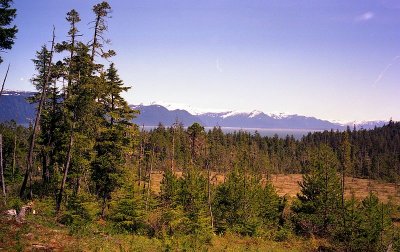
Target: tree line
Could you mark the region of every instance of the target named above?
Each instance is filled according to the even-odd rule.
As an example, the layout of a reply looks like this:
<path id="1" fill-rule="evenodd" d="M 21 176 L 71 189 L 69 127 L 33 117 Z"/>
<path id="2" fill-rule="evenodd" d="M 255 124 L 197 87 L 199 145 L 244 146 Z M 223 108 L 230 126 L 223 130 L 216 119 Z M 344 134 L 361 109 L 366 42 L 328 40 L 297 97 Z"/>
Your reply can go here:
<path id="1" fill-rule="evenodd" d="M 239 131 L 231 133 L 224 133 L 222 129 L 217 127 L 207 131 L 198 122 L 186 128 L 179 122 L 170 127 L 166 127 L 161 124 L 154 129 L 147 131 L 141 129 L 135 155 L 137 160 L 141 161 L 143 169 L 149 166 L 150 160 L 158 170 L 164 170 L 170 167 L 175 170 L 183 170 L 190 164 L 205 170 L 207 165 L 212 171 L 226 173 L 238 166 L 250 171 L 265 175 L 276 174 L 307 173 L 312 156 L 324 145 L 328 146 L 334 154 L 339 163 L 337 172 L 344 170 L 345 175 L 360 178 L 377 179 L 389 182 L 397 182 L 400 174 L 400 122 L 389 121 L 385 126 L 369 130 L 362 129 L 358 130 L 348 128 L 344 131 L 326 131 L 309 133 L 298 140 L 289 135 L 284 138 L 262 136 L 257 132 L 253 134 L 245 131 Z"/>

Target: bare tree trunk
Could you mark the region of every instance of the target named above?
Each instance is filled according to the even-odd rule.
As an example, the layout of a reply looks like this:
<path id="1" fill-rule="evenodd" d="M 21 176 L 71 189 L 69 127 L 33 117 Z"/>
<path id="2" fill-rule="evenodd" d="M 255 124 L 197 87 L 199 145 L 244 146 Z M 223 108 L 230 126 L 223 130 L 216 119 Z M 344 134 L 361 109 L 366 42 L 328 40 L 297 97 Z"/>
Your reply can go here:
<path id="1" fill-rule="evenodd" d="M 328 214 L 327 204 L 328 198 L 328 179 L 327 166 L 326 162 L 327 158 L 325 154 L 325 163 L 324 167 L 325 177 L 325 194 L 324 211 L 324 232 L 325 234 L 327 230 L 328 218 L 327 219 Z"/>
<path id="2" fill-rule="evenodd" d="M 31 178 L 31 175 L 33 163 L 33 155 L 35 143 L 36 134 L 39 128 L 39 123 L 43 106 L 46 95 L 46 91 L 51 75 L 51 67 L 54 49 L 55 41 L 55 29 L 53 26 L 52 42 L 50 54 L 50 58 L 48 64 L 48 70 L 45 82 L 43 84 L 43 88 L 38 108 L 37 114 L 35 120 L 34 127 L 31 138 L 27 161 L 27 166 L 23 182 L 20 191 L 20 198 L 23 198 L 26 188 L 27 183 L 29 178 Z"/>
<path id="3" fill-rule="evenodd" d="M 141 182 L 142 176 L 142 167 L 143 151 L 144 135 L 144 124 L 142 127 L 142 133 L 141 131 L 143 139 L 140 140 L 140 150 L 138 164 L 138 170 L 139 168 L 138 174 L 139 172 L 138 177 L 138 181 L 139 191 L 140 189 Z"/>
<path id="4" fill-rule="evenodd" d="M 4 200 L 4 204 L 6 204 L 6 192 L 4 176 L 3 158 L 3 147 L 2 140 L 2 136 L 0 133 L 0 173 L 2 184 L 2 188 Z M 10 64 L 9 64 L 7 69 L 6 74 L 3 80 L 2 86 L 0 92 L 0 98 L 2 94 L 4 89 L 5 83 L 6 82 L 10 66 Z"/>
<path id="5" fill-rule="evenodd" d="M 68 77 L 67 90 L 66 92 L 64 91 L 66 94 L 64 98 L 68 98 L 71 86 L 72 80 L 71 72 L 72 64 L 72 60 L 74 55 L 75 45 L 75 40 L 76 34 L 74 31 L 71 35 L 71 45 L 70 54 L 70 58 L 68 66 Z M 75 25 L 76 21 L 77 20 L 73 20 L 72 23 L 72 30 L 75 31 L 76 31 Z"/>
<path id="6" fill-rule="evenodd" d="M 342 186 L 341 199 L 342 214 L 343 224 L 343 228 L 346 228 L 346 224 L 345 211 L 345 198 L 344 200 L 345 192 L 345 167 L 346 166 L 342 165 L 342 183 L 341 188 Z"/>
<path id="7" fill-rule="evenodd" d="M 10 64 L 9 64 L 7 69 L 6 74 L 3 80 L 2 86 L 0 92 L 0 98 L 3 92 L 4 88 L 7 78 L 10 66 Z"/>
<path id="8" fill-rule="evenodd" d="M 154 145 L 152 149 L 152 150 L 150 166 L 149 178 L 147 190 L 146 205 L 146 211 L 147 211 L 149 207 L 149 203 L 151 188 L 151 177 L 153 168 L 154 156 Z"/>
<path id="9" fill-rule="evenodd" d="M 73 136 L 73 132 L 71 132 L 68 148 L 67 158 L 65 166 L 64 171 L 63 177 L 59 192 L 57 199 L 56 206 L 56 210 L 57 214 L 59 212 L 62 200 L 62 197 L 64 189 L 66 182 L 67 177 L 71 159 L 72 153 L 73 140 L 74 140 Z"/>
<path id="10" fill-rule="evenodd" d="M 74 191 L 75 195 L 78 195 L 80 191 L 81 185 L 81 181 L 82 179 L 80 175 L 76 178 L 76 182 L 75 193 Z"/>
<path id="11" fill-rule="evenodd" d="M 172 144 L 172 148 L 171 163 L 171 172 L 174 173 L 174 166 L 175 150 L 175 138 L 176 126 L 174 123 L 173 128 Z"/>
<path id="12" fill-rule="evenodd" d="M 98 41 L 97 43 L 98 37 L 98 27 L 100 23 L 100 16 L 97 16 L 95 23 L 94 31 L 93 42 L 91 56 L 91 62 L 94 62 L 94 60 L 96 49 L 98 45 Z"/>
<path id="13" fill-rule="evenodd" d="M 140 146 L 138 164 L 138 185 L 140 188 L 142 176 L 141 176 L 142 171 L 141 167 L 142 165 L 141 160 L 142 162 L 142 139 L 140 142 Z"/>
<path id="14" fill-rule="evenodd" d="M 13 151 L 12 168 L 12 178 L 14 179 L 15 174 L 16 160 L 16 155 L 17 139 L 17 131 L 15 128 L 14 137 L 14 142 Z"/>
<path id="15" fill-rule="evenodd" d="M 210 166 L 208 161 L 205 162 L 207 162 L 206 164 L 208 175 L 208 184 L 207 188 L 208 192 L 208 201 L 209 211 L 211 222 L 211 227 L 214 232 L 214 221 L 212 209 L 211 194 L 211 175 Z"/>
<path id="16" fill-rule="evenodd" d="M 3 158 L 3 147 L 2 140 L 2 136 L 0 133 L 0 173 L 2 184 L 2 189 L 4 200 L 4 204 L 6 204 L 6 192 L 4 176 Z"/>

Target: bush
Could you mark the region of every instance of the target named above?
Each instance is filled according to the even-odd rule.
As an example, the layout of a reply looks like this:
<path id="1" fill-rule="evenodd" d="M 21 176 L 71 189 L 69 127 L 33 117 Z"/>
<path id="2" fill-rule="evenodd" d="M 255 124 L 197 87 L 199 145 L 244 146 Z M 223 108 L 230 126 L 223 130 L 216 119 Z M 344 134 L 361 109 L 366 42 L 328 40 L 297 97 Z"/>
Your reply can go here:
<path id="1" fill-rule="evenodd" d="M 95 219 L 99 212 L 99 208 L 97 204 L 93 200 L 89 200 L 85 195 L 81 195 L 83 196 L 70 197 L 68 201 L 66 206 L 66 210 L 59 219 L 59 222 L 70 227 L 73 233 L 78 232 L 80 233 L 85 231 L 92 222 Z"/>
<path id="2" fill-rule="evenodd" d="M 152 232 L 150 227 L 146 221 L 146 217 L 145 212 L 140 206 L 140 202 L 134 199 L 124 198 L 117 201 L 113 207 L 112 207 L 109 219 L 113 222 L 114 226 L 118 232 L 123 233 L 129 233 L 143 235 L 147 235 L 152 236 L 153 232 Z"/>
<path id="3" fill-rule="evenodd" d="M 15 209 L 18 214 L 24 204 L 24 202 L 18 197 L 11 197 L 13 198 L 9 198 L 7 204 L 7 208 L 11 209 Z"/>

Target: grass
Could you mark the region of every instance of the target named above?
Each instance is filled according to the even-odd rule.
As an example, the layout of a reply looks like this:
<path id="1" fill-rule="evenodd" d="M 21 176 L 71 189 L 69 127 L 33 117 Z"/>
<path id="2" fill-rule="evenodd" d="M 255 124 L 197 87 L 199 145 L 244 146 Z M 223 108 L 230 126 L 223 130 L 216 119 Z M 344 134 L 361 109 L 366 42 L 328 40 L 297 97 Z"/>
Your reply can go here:
<path id="1" fill-rule="evenodd" d="M 111 235 L 101 231 L 92 233 L 83 235 L 77 234 L 71 234 L 70 230 L 66 227 L 57 223 L 55 217 L 49 218 L 47 213 L 41 213 L 29 217 L 24 224 L 18 224 L 13 221 L 6 221 L 4 216 L 0 217 L 1 226 L 0 245 L 0 251 L 102 251 L 106 252 L 111 251 L 274 251 L 278 252 L 289 251 L 311 251 L 317 248 L 320 242 L 313 242 L 311 239 L 303 240 L 299 238 L 294 238 L 284 242 L 278 242 L 266 240 L 261 238 L 241 237 L 231 234 L 227 234 L 223 236 L 214 236 L 211 240 L 211 244 L 198 244 L 188 243 L 188 239 L 182 237 L 178 238 L 173 237 L 166 239 L 149 238 L 144 236 L 124 234 L 117 234 Z M 37 206 L 43 204 L 39 202 L 35 202 Z"/>
<path id="2" fill-rule="evenodd" d="M 400 187 L 393 183 L 386 183 L 375 180 L 346 177 L 345 180 L 346 184 L 345 191 L 345 195 L 348 199 L 354 194 L 355 198 L 361 200 L 368 196 L 370 192 L 375 193 L 382 202 L 386 203 L 390 201 L 395 204 L 400 204 Z M 270 178 L 271 183 L 273 184 L 279 196 L 297 197 L 296 196 L 300 191 L 299 181 L 300 183 L 302 180 L 302 174 L 273 174 Z M 161 172 L 156 171 L 152 175 L 151 190 L 157 194 L 160 190 L 160 186 L 163 176 Z M 211 173 L 213 184 L 218 184 L 224 181 L 224 174 Z M 175 172 L 178 177 L 182 176 L 182 172 Z"/>
<path id="3" fill-rule="evenodd" d="M 181 237 L 171 237 L 163 239 L 150 238 L 145 236 L 122 234 L 110 234 L 104 221 L 95 221 L 83 231 L 74 230 L 58 223 L 54 210 L 54 200 L 38 200 L 34 202 L 34 208 L 38 214 L 28 216 L 26 222 L 22 224 L 18 224 L 14 221 L 7 220 L 4 215 L 0 215 L 0 251 L 277 251 L 315 251 L 320 245 L 324 246 L 326 241 L 311 238 L 305 239 L 293 236 L 282 242 L 273 241 L 255 237 L 242 237 L 232 234 L 226 234 L 222 236 L 213 235 L 210 244 L 191 243 L 189 239 Z M 347 178 L 346 180 L 346 196 L 350 197 L 353 193 L 357 199 L 362 199 L 372 192 L 376 193 L 380 199 L 385 202 L 392 201 L 395 205 L 400 203 L 397 185 L 367 179 Z M 301 174 L 271 175 L 270 180 L 275 187 L 279 195 L 284 196 L 295 197 L 300 190 L 299 183 L 302 179 Z M 163 174 L 155 171 L 152 175 L 152 191 L 158 194 Z M 213 173 L 212 180 L 214 184 L 222 183 L 225 175 Z M 176 174 L 182 177 L 182 172 Z M 0 209 L 1 213 L 6 209 Z"/>

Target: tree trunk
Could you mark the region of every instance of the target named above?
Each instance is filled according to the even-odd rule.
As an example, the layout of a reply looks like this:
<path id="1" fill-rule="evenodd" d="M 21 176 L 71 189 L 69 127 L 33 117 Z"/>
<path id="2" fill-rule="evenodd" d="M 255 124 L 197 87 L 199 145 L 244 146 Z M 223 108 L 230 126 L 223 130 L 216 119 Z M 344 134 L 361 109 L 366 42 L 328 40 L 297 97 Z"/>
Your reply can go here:
<path id="1" fill-rule="evenodd" d="M 138 184 L 139 190 L 140 190 L 142 175 L 142 162 L 144 151 L 144 146 L 143 148 L 144 142 L 144 137 L 145 139 L 144 132 L 144 126 L 143 124 L 141 134 L 143 139 L 140 140 L 140 150 L 138 164 Z"/>
<path id="2" fill-rule="evenodd" d="M 93 64 L 94 60 L 96 49 L 98 42 L 97 43 L 98 35 L 98 28 L 100 21 L 100 16 L 97 16 L 96 19 L 94 30 L 93 42 L 91 56 L 91 61 Z"/>
<path id="3" fill-rule="evenodd" d="M 71 132 L 68 148 L 67 158 L 64 170 L 64 173 L 58 196 L 57 199 L 56 206 L 56 210 L 57 214 L 59 212 L 62 200 L 62 197 L 66 181 L 70 164 L 72 153 L 73 140 L 74 140 L 73 136 L 73 132 Z"/>
<path id="4" fill-rule="evenodd" d="M 173 128 L 172 143 L 172 148 L 171 163 L 171 172 L 174 173 L 174 166 L 175 150 L 175 136 L 176 130 L 176 126 L 174 123 Z"/>
<path id="5" fill-rule="evenodd" d="M 104 191 L 102 198 L 103 199 L 102 204 L 101 216 L 104 220 L 105 214 L 106 202 L 107 196 L 105 192 Z"/>
<path id="6" fill-rule="evenodd" d="M 345 168 L 346 167 L 342 166 L 342 183 L 341 188 L 342 186 L 341 199 L 342 214 L 343 224 L 343 228 L 346 228 L 346 224 L 345 211 L 345 198 L 344 200 L 345 192 Z"/>
<path id="7" fill-rule="evenodd" d="M 0 133 L 0 173 L 2 185 L 2 189 L 4 200 L 4 204 L 6 204 L 6 192 L 4 176 L 3 158 L 3 147 L 2 136 Z"/>
<path id="8" fill-rule="evenodd" d="M 208 174 L 208 184 L 207 188 L 208 192 L 208 203 L 209 211 L 211 222 L 211 227 L 214 233 L 214 223 L 211 200 L 211 175 L 210 166 L 208 161 L 206 161 L 206 166 Z"/>
<path id="9" fill-rule="evenodd" d="M 12 166 L 12 177 L 14 181 L 15 172 L 16 162 L 16 155 L 17 139 L 17 132 L 15 128 L 14 139 L 13 153 Z"/>
<path id="10" fill-rule="evenodd" d="M 148 210 L 149 206 L 149 202 L 151 190 L 151 177 L 153 168 L 154 154 L 154 145 L 152 149 L 152 150 L 150 166 L 149 178 L 147 190 L 146 205 L 146 211 Z"/>
<path id="11" fill-rule="evenodd" d="M 64 98 L 68 98 L 71 86 L 72 80 L 71 72 L 72 66 L 72 60 L 74 55 L 75 45 L 75 38 L 76 34 L 74 31 L 71 35 L 71 43 L 70 56 L 70 60 L 68 66 L 68 80 L 67 89 L 66 93 L 64 90 L 65 95 L 66 94 Z M 76 22 L 74 19 L 72 22 L 72 30 L 75 31 L 77 31 L 76 30 L 75 26 Z"/>
<path id="12" fill-rule="evenodd" d="M 46 95 L 46 91 L 51 75 L 51 67 L 54 49 L 55 41 L 55 29 L 53 26 L 52 42 L 50 54 L 50 58 L 48 64 L 48 70 L 45 82 L 43 84 L 43 88 L 36 116 L 33 130 L 30 142 L 30 144 L 27 161 L 27 167 L 25 173 L 24 179 L 20 190 L 20 198 L 24 198 L 24 195 L 26 188 L 28 180 L 29 178 L 31 181 L 31 175 L 33 163 L 33 155 L 35 143 L 36 134 L 39 128 L 39 123 L 41 115 L 42 109 Z"/>
<path id="13" fill-rule="evenodd" d="M 6 74 L 3 80 L 2 86 L 0 92 L 0 98 L 2 94 L 4 89 L 5 83 L 7 79 L 8 74 L 10 66 L 10 64 L 9 64 L 7 69 Z"/>

